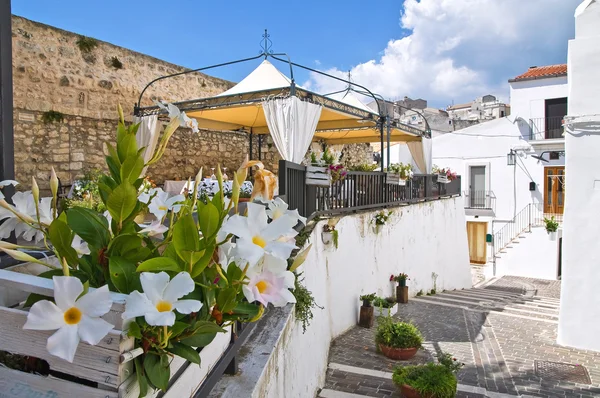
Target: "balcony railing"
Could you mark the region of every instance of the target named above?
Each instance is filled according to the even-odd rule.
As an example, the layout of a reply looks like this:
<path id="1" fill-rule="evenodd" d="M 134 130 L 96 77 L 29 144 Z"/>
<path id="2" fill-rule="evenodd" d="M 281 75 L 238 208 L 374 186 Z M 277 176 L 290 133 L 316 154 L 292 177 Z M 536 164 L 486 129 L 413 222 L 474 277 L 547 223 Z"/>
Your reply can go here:
<path id="1" fill-rule="evenodd" d="M 421 201 L 438 199 L 442 197 L 461 196 L 461 176 L 447 184 L 437 183 L 437 175 L 416 175 L 403 186 L 397 184 L 388 184 L 386 172 L 348 172 L 344 180 L 333 183 L 327 187 L 314 186 L 305 184 L 306 172 L 305 166 L 282 160 L 279 165 L 279 195 L 284 196 L 291 209 L 297 208 L 300 215 L 310 218 L 322 214 L 331 214 L 350 213 L 355 211 L 382 208 Z"/>
<path id="2" fill-rule="evenodd" d="M 485 191 L 470 190 L 462 192 L 465 199 L 465 208 L 478 209 L 488 209 L 495 210 L 495 206 L 496 198 L 493 191 Z"/>
<path id="3" fill-rule="evenodd" d="M 564 117 L 558 116 L 554 117 L 550 117 L 536 118 L 529 119 L 530 133 L 529 140 L 559 139 L 563 137 L 564 129 L 563 125 L 563 121 Z"/>

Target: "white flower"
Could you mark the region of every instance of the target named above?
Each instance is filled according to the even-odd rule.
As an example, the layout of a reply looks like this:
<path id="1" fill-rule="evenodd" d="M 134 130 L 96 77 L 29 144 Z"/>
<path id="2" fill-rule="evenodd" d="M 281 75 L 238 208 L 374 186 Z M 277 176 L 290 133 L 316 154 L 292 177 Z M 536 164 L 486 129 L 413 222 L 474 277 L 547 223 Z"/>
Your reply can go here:
<path id="1" fill-rule="evenodd" d="M 199 132 L 197 120 L 189 117 L 184 112 L 180 111 L 178 107 L 173 104 L 169 103 L 164 104 L 160 102 L 155 101 L 156 105 L 160 108 L 167 111 L 170 119 L 179 118 L 180 126 L 183 127 L 191 128 L 194 133 L 198 133 Z"/>
<path id="2" fill-rule="evenodd" d="M 18 185 L 18 182 L 14 180 L 3 180 L 5 181 L 0 181 L 0 199 L 4 199 L 5 197 L 1 191 L 1 189 L 5 187 L 6 186 L 11 185 L 15 186 Z"/>
<path id="3" fill-rule="evenodd" d="M 296 302 L 295 296 L 288 290 L 295 287 L 295 277 L 293 273 L 287 270 L 287 261 L 270 255 L 266 255 L 261 265 L 252 269 L 248 270 L 247 275 L 249 279 L 248 284 L 241 287 L 248 302 L 258 301 L 264 305 L 271 303 L 277 307 L 281 307 L 287 304 Z"/>
<path id="4" fill-rule="evenodd" d="M 164 226 L 161 222 L 160 220 L 156 220 L 151 223 L 152 224 L 147 225 L 143 224 L 137 224 L 143 229 L 138 232 L 141 234 L 145 234 L 147 233 L 149 237 L 157 236 L 161 235 L 168 231 L 168 227 Z"/>
<path id="5" fill-rule="evenodd" d="M 267 215 L 273 220 L 275 220 L 284 215 L 287 215 L 306 225 L 306 217 L 300 216 L 297 209 L 293 210 L 288 210 L 288 204 L 279 197 L 278 197 L 268 203 Z"/>
<path id="6" fill-rule="evenodd" d="M 153 326 L 172 326 L 175 321 L 175 310 L 182 314 L 188 314 L 193 312 L 197 312 L 202 308 L 202 303 L 197 300 L 180 300 L 180 298 L 190 293 L 194 290 L 195 286 L 194 282 L 188 272 L 181 272 L 169 281 L 169 275 L 165 272 L 156 273 L 144 272 L 139 275 L 144 293 L 134 291 L 126 298 L 126 310 L 122 315 L 123 319 L 129 319 L 141 316 L 144 316 L 147 323 Z"/>
<path id="7" fill-rule="evenodd" d="M 222 228 L 227 233 L 231 233 L 238 237 L 236 241 L 236 255 L 250 263 L 250 267 L 254 265 L 262 258 L 265 253 L 271 254 L 284 260 L 288 259 L 292 251 L 297 247 L 292 243 L 278 241 L 279 238 L 293 235 L 296 231 L 292 229 L 296 224 L 296 220 L 286 215 L 281 216 L 269 224 L 265 206 L 249 202 L 247 205 L 248 217 L 241 216 L 237 214 L 229 218 Z"/>
<path id="8" fill-rule="evenodd" d="M 176 213 L 181 209 L 181 204 L 177 203 L 185 201 L 185 197 L 182 195 L 177 195 L 169 198 L 169 194 L 161 189 L 157 189 L 153 193 L 155 195 L 150 202 L 149 207 L 148 205 L 149 210 L 158 220 L 162 220 L 169 211 Z"/>
<path id="9" fill-rule="evenodd" d="M 75 235 L 71 244 L 71 246 L 77 253 L 79 257 L 82 257 L 83 255 L 87 255 L 91 253 L 87 242 L 82 240 L 82 238 L 76 234 Z"/>
<path id="10" fill-rule="evenodd" d="M 8 238 L 14 229 L 16 237 L 22 236 L 25 240 L 30 241 L 34 238 L 37 243 L 44 237 L 43 233 L 38 229 L 20 220 L 14 212 L 2 207 L 0 210 L 0 221 L 5 220 L 0 227 L 0 238 Z M 13 210 L 29 218 L 32 222 L 37 223 L 37 217 L 33 195 L 30 190 L 25 192 L 18 192 L 14 194 L 12 198 L 14 205 Z M 51 206 L 52 198 L 43 198 L 38 205 L 40 216 L 40 222 L 48 226 L 53 221 L 53 216 Z"/>
<path id="11" fill-rule="evenodd" d="M 72 363 L 80 339 L 92 345 L 98 344 L 114 326 L 100 318 L 110 310 L 112 303 L 107 285 L 90 292 L 79 298 L 84 289 L 80 280 L 74 277 L 53 276 L 55 304 L 46 300 L 36 302 L 31 308 L 28 314 L 24 329 L 41 330 L 59 330 L 47 339 L 47 349 L 49 353 Z"/>

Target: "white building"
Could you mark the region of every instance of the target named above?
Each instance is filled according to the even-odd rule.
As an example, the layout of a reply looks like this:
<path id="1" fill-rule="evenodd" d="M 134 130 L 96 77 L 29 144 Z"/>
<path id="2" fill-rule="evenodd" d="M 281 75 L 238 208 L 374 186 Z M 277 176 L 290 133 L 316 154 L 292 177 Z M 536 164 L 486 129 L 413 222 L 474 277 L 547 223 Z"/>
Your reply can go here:
<path id="1" fill-rule="evenodd" d="M 569 94 L 568 115 L 566 119 L 566 164 L 569 174 L 569 190 L 566 202 L 564 221 L 563 275 L 558 333 L 558 343 L 579 348 L 600 351 L 600 295 L 597 290 L 600 280 L 600 258 L 598 244 L 600 233 L 600 173 L 596 167 L 600 152 L 600 54 L 600 2 L 593 0 L 586 0 L 576 9 L 576 32 L 575 39 L 569 42 L 568 66 Z"/>
<path id="2" fill-rule="evenodd" d="M 544 217 L 554 216 L 559 220 L 563 214 L 565 185 L 564 166 L 564 138 L 561 130 L 563 125 L 553 125 L 555 118 L 563 119 L 566 111 L 560 116 L 560 107 L 555 104 L 566 103 L 567 92 L 566 67 L 551 66 L 532 69 L 510 81 L 511 89 L 511 115 L 433 138 L 432 163 L 441 167 L 449 167 L 461 175 L 465 201 L 471 262 L 477 264 L 488 264 L 484 271 L 489 275 L 500 275 L 507 274 L 552 279 L 560 277 L 560 239 L 552 242 L 541 225 Z"/>
<path id="3" fill-rule="evenodd" d="M 485 95 L 469 103 L 454 105 L 450 106 L 446 109 L 451 119 L 458 120 L 489 120 L 509 116 L 511 112 L 511 106 L 499 101 L 494 95 Z"/>

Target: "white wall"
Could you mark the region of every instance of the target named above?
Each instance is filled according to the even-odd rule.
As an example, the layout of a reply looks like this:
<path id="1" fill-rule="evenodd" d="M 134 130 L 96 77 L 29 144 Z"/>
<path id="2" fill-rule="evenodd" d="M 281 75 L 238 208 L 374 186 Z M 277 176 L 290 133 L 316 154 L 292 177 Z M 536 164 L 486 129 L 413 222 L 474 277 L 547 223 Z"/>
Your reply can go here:
<path id="1" fill-rule="evenodd" d="M 506 248 L 499 256 L 496 260 L 496 276 L 500 277 L 504 275 L 508 275 L 533 278 L 556 280 L 558 273 L 558 266 L 559 238 L 562 231 L 560 229 L 556 240 L 551 241 L 544 227 L 533 227 L 531 232 L 522 233 L 520 238 L 511 243 L 510 248 Z"/>
<path id="2" fill-rule="evenodd" d="M 359 313 L 359 295 L 375 292 L 383 296 L 393 295 L 395 285 L 388 280 L 391 273 L 407 272 L 411 279 L 408 284 L 410 295 L 414 296 L 420 289 L 429 290 L 433 287 L 432 272 L 438 273 L 437 290 L 471 288 L 471 278 L 462 197 L 395 208 L 391 219 L 377 234 L 370 222 L 375 212 L 342 217 L 336 225 L 339 235 L 339 247 L 325 246 L 320 238 L 324 220 L 317 225 L 310 238 L 313 247 L 303 267 L 305 283 L 323 309 L 313 309 L 314 319 L 304 335 L 300 323 L 288 324 L 253 395 L 260 398 L 271 397 L 301 398 L 315 396 L 316 390 L 324 385 L 330 341 L 357 324 Z"/>
<path id="3" fill-rule="evenodd" d="M 527 123 L 530 119 L 537 118 L 545 118 L 545 99 L 563 98 L 568 96 L 567 76 L 562 77 L 548 78 L 514 82 L 510 83 L 510 98 L 511 114 L 516 117 L 522 117 Z"/>
<path id="4" fill-rule="evenodd" d="M 569 104 L 568 115 L 572 117 L 585 116 L 594 123 L 580 123 L 576 117 L 566 135 L 566 169 L 569 177 L 564 216 L 563 263 L 561 305 L 558 333 L 558 343 L 579 348 L 600 351 L 600 296 L 598 289 L 600 282 L 600 248 L 598 244 L 600 232 L 600 171 L 597 166 L 600 149 L 600 130 L 597 126 L 600 122 L 600 50 L 600 3 L 587 0 L 576 10 L 576 38 L 569 42 L 568 66 L 569 70 Z"/>
<path id="5" fill-rule="evenodd" d="M 433 139 L 433 164 L 442 167 L 449 167 L 456 172 L 462 175 L 462 188 L 463 192 L 468 190 L 470 181 L 469 168 L 474 165 L 486 165 L 486 190 L 492 190 L 496 197 L 496 219 L 501 220 L 510 220 L 517 213 L 530 203 L 543 203 L 543 164 L 529 154 L 518 157 L 517 166 L 507 166 L 507 155 L 511 149 L 520 148 L 524 149 L 528 152 L 532 150 L 528 142 L 522 139 L 521 131 L 529 128 L 526 124 L 517 122 L 512 117 L 500 118 L 437 137 Z M 537 185 L 536 191 L 529 192 L 529 183 L 532 179 Z"/>

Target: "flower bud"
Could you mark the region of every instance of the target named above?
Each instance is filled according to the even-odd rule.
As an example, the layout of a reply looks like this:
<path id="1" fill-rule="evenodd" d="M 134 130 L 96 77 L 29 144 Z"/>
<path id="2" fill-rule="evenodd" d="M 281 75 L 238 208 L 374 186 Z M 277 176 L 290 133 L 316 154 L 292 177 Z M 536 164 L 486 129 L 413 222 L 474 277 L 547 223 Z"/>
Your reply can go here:
<path id="1" fill-rule="evenodd" d="M 39 187 L 36 181 L 35 177 L 32 177 L 32 187 L 31 187 L 34 200 L 37 205 L 39 202 Z"/>
<path id="2" fill-rule="evenodd" d="M 52 166 L 51 171 L 50 186 L 53 198 L 55 198 L 56 200 L 59 184 L 58 178 L 55 171 L 53 167 Z"/>
<path id="3" fill-rule="evenodd" d="M 14 250 L 6 248 L 0 248 L 0 249 L 13 258 L 19 261 L 29 262 L 40 263 L 40 261 L 28 254 L 17 250 Z"/>

